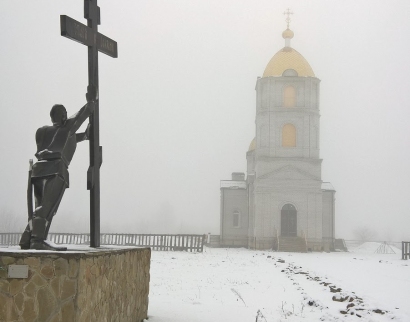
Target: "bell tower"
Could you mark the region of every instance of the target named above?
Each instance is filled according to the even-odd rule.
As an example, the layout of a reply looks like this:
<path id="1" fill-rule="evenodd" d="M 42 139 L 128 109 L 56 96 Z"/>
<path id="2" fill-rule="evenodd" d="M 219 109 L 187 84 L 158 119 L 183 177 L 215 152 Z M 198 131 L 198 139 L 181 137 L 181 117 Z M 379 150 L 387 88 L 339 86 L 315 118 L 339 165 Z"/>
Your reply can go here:
<path id="1" fill-rule="evenodd" d="M 319 111 L 320 81 L 305 58 L 290 45 L 295 33 L 289 28 L 291 11 L 287 9 L 286 14 L 287 29 L 281 33 L 286 45 L 274 55 L 267 65 L 262 77 L 258 77 L 256 85 L 256 135 L 247 154 L 248 165 L 249 201 L 249 246 L 253 248 L 266 249 L 281 237 L 297 237 L 309 240 L 314 244 L 322 242 L 322 197 L 321 160 L 319 156 L 320 115 Z"/>
<path id="2" fill-rule="evenodd" d="M 289 25 L 291 13 L 289 9 L 285 11 L 287 27 L 282 34 L 286 45 L 276 53 L 267 64 L 262 77 L 258 77 L 256 84 L 255 135 L 246 154 L 247 162 L 247 177 L 234 175 L 231 180 L 221 180 L 221 219 L 219 244 L 223 246 L 237 246 L 258 249 L 274 249 L 279 251 L 296 252 L 335 250 L 335 190 L 329 182 L 322 182 L 321 173 L 322 160 L 320 156 L 320 81 L 315 75 L 308 62 L 291 44 L 294 34 Z"/>

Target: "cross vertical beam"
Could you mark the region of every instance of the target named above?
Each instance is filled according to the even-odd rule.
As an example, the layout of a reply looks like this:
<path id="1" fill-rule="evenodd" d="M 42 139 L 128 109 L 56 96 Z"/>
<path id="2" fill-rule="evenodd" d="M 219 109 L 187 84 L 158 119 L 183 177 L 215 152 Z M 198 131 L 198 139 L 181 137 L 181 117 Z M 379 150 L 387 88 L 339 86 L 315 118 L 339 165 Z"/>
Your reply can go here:
<path id="1" fill-rule="evenodd" d="M 88 187 L 90 191 L 90 247 L 100 247 L 100 161 L 102 157 L 100 154 L 100 149 L 99 130 L 99 99 L 96 101 L 94 113 L 89 118 L 90 125 L 89 152 L 90 169 L 88 170 L 92 172 L 92 184 Z M 97 0 L 84 0 L 84 16 L 87 20 L 87 26 L 94 31 L 94 36 L 96 37 L 98 30 L 98 24 L 100 24 L 100 10 L 97 4 Z M 89 85 L 93 85 L 99 90 L 98 65 L 98 52 L 95 38 L 94 43 L 96 45 L 88 47 L 88 73 Z"/>
<path id="2" fill-rule="evenodd" d="M 111 39 L 97 32 L 100 21 L 100 9 L 97 5 L 97 0 L 84 0 L 84 16 L 87 20 L 87 26 L 65 15 L 60 16 L 61 30 L 61 35 L 78 42 L 84 45 L 88 46 L 88 83 L 96 88 L 98 93 L 99 86 L 98 71 L 98 53 L 99 51 L 114 58 L 118 58 L 117 43 Z M 100 247 L 100 167 L 102 163 L 102 147 L 100 146 L 99 131 L 99 99 L 96 99 L 95 106 L 93 114 L 89 117 L 90 129 L 89 145 L 90 161 L 90 165 L 87 174 L 87 189 L 90 190 L 90 247 Z"/>

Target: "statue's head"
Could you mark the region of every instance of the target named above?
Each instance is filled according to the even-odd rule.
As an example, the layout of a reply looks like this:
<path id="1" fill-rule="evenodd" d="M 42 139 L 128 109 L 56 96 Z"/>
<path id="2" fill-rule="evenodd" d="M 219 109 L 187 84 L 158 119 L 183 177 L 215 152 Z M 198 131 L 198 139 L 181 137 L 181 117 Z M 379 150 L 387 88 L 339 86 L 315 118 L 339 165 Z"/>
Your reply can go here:
<path id="1" fill-rule="evenodd" d="M 56 125 L 62 125 L 66 122 L 67 118 L 67 112 L 64 106 L 60 104 L 57 104 L 53 106 L 50 112 L 51 119 L 53 124 Z"/>

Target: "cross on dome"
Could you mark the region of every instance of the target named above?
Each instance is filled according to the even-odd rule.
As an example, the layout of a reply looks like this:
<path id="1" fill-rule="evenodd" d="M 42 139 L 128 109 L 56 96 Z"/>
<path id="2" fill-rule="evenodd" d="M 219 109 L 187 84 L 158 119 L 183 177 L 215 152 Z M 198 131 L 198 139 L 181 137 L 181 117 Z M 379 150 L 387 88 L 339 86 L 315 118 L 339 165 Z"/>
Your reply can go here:
<path id="1" fill-rule="evenodd" d="M 288 16 L 286 18 L 287 28 L 282 34 L 282 36 L 285 40 L 285 47 L 290 47 L 290 39 L 292 39 L 294 35 L 293 30 L 292 32 L 289 28 L 289 25 L 291 21 L 290 16 L 291 15 L 294 13 L 288 8 L 283 14 Z"/>
<path id="2" fill-rule="evenodd" d="M 284 72 L 288 70 L 294 70 L 297 74 L 298 77 L 315 77 L 314 73 L 311 67 L 305 58 L 297 51 L 291 47 L 291 40 L 294 36 L 293 31 L 289 29 L 289 25 L 291 20 L 290 17 L 293 13 L 289 8 L 283 13 L 286 15 L 287 29 L 282 32 L 282 36 L 285 41 L 285 47 L 278 51 L 272 58 L 267 65 L 263 74 L 263 77 L 271 77 L 269 76 L 279 77 L 283 76 Z"/>
<path id="3" fill-rule="evenodd" d="M 290 15 L 293 15 L 293 13 L 289 8 L 282 14 L 287 15 L 287 17 L 285 21 L 287 22 L 287 29 L 289 29 L 289 25 L 291 21 Z"/>

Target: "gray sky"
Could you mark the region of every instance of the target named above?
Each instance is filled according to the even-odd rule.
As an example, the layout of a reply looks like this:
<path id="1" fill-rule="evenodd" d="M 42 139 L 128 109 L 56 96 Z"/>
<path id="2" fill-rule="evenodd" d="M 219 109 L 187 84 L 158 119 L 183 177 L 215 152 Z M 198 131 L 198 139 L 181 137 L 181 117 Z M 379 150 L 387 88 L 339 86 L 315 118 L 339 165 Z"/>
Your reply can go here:
<path id="1" fill-rule="evenodd" d="M 410 100 L 410 5 L 409 1 L 324 1 L 165 0 L 117 1 L 100 0 L 101 14 L 100 32 L 116 40 L 119 46 L 119 58 L 115 60 L 100 53 L 100 108 L 101 142 L 103 146 L 101 221 L 102 231 L 135 232 L 167 232 L 219 233 L 219 180 L 229 178 L 232 171 L 246 171 L 246 152 L 255 132 L 255 86 L 257 76 L 261 76 L 269 60 L 284 44 L 281 34 L 286 27 L 283 11 L 289 7 L 293 10 L 291 28 L 295 33 L 292 44 L 308 61 L 321 82 L 321 136 L 322 180 L 331 182 L 336 190 L 336 236 L 351 239 L 353 229 L 365 226 L 379 233 L 380 239 L 408 240 L 410 221 Z M 54 103 L 64 104 L 71 116 L 84 104 L 87 81 L 87 47 L 60 36 L 60 15 L 65 14 L 83 23 L 83 1 L 43 0 L 0 0 L 0 104 L 1 108 L 0 131 L 2 153 L 0 175 L 0 209 L 12 213 L 19 225 L 26 222 L 26 191 L 28 159 L 34 157 L 35 149 L 34 135 L 37 128 L 50 123 L 49 110 Z M 89 194 L 86 188 L 86 173 L 88 166 L 88 142 L 79 145 L 70 168 L 70 184 L 51 228 L 55 231 L 89 231 Z M 164 224 L 153 228 L 154 223 Z"/>

